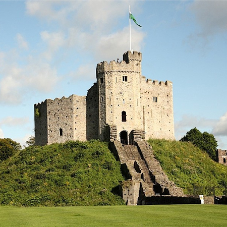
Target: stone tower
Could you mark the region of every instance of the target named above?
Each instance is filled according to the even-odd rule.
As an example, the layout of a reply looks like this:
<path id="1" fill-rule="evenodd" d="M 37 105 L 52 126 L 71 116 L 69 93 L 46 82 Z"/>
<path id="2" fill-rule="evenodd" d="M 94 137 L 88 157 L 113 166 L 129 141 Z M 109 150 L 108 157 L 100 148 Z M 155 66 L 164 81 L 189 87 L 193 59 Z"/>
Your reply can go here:
<path id="1" fill-rule="evenodd" d="M 118 140 L 126 144 L 132 144 L 134 140 L 154 138 L 174 139 L 173 103 L 172 86 L 171 81 L 159 82 L 155 80 L 147 79 L 141 75 L 141 69 L 142 53 L 134 51 L 134 52 L 129 51 L 123 54 L 123 61 L 119 62 L 112 61 L 108 63 L 106 61 L 97 64 L 96 73 L 97 82 L 88 90 L 87 96 L 82 97 L 73 95 L 68 98 L 57 99 L 53 100 L 47 100 L 40 104 L 35 105 L 35 130 L 36 144 L 41 145 L 57 142 L 63 142 L 67 140 L 88 140 L 92 139 L 109 140 Z"/>
<path id="2" fill-rule="evenodd" d="M 110 126 L 110 134 L 113 127 L 115 132 L 112 137 L 125 143 L 132 143 L 136 136 L 138 136 L 146 139 L 153 138 L 159 138 L 174 139 L 173 107 L 172 86 L 172 82 L 162 82 L 147 80 L 141 74 L 141 68 L 142 54 L 138 52 L 133 52 L 128 51 L 123 56 L 123 61 L 119 62 L 111 61 L 110 63 L 104 62 L 97 64 L 96 74 L 98 87 L 99 105 L 99 138 L 104 141 L 106 133 L 106 127 Z"/>

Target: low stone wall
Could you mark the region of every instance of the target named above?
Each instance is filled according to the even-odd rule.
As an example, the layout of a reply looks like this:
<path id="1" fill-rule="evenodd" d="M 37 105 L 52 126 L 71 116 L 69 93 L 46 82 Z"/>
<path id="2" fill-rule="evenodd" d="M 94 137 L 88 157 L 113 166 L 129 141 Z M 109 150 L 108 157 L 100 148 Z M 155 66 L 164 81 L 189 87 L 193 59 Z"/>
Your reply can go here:
<path id="1" fill-rule="evenodd" d="M 150 197 L 147 197 L 142 203 L 142 205 L 152 205 L 169 204 L 201 204 L 199 197 L 186 197 L 168 196 L 154 196 Z"/>

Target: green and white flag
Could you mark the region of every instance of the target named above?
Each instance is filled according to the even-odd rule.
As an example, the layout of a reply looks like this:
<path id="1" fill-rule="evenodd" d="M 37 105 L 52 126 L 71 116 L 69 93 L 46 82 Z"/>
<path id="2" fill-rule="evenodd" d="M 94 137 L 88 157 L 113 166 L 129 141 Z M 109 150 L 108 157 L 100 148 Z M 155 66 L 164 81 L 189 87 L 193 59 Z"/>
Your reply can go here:
<path id="1" fill-rule="evenodd" d="M 134 17 L 130 12 L 129 14 L 129 19 L 132 19 L 135 23 L 137 26 L 141 27 L 143 26 L 139 25 Z"/>

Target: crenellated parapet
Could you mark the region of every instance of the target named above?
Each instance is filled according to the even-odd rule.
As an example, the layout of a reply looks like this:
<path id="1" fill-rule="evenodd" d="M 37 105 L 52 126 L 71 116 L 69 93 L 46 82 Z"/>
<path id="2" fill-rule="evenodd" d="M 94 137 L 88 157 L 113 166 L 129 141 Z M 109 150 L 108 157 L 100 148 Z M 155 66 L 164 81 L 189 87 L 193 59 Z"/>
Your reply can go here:
<path id="1" fill-rule="evenodd" d="M 140 62 L 142 61 L 142 53 L 136 51 L 130 52 L 132 51 L 127 51 L 127 52 L 123 54 L 123 62 L 124 60 L 127 64 L 128 63 L 135 61 Z"/>
<path id="2" fill-rule="evenodd" d="M 102 62 L 97 64 L 96 70 L 96 74 L 97 76 L 104 73 L 113 72 L 123 72 L 121 73 L 128 72 L 132 72 L 141 73 L 141 66 L 142 54 L 139 52 L 134 51 L 133 54 L 131 51 L 127 51 L 129 52 L 124 53 L 122 61 L 116 61 L 114 60 L 109 62 L 109 63 L 105 61 Z"/>
<path id="3" fill-rule="evenodd" d="M 164 81 L 166 82 L 156 80 L 148 79 L 147 80 L 145 76 L 141 76 L 141 82 L 145 84 L 157 86 L 172 86 L 172 82 L 170 81 Z"/>

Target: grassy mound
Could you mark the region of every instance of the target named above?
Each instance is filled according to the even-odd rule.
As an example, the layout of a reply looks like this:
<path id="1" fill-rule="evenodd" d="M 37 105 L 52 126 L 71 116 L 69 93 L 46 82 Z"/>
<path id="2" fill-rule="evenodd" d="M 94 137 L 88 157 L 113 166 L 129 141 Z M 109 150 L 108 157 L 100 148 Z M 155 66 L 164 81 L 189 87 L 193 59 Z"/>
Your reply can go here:
<path id="1" fill-rule="evenodd" d="M 192 143 L 176 141 L 158 140 L 153 139 L 148 141 L 152 147 L 154 151 L 155 156 L 160 162 L 163 169 L 167 174 L 169 178 L 173 181 L 179 186 L 184 189 L 185 194 L 189 194 L 191 195 L 195 194 L 214 195 L 222 195 L 227 193 L 227 167 L 218 163 L 214 161 L 209 157 L 207 153 L 194 146 Z"/>
<path id="2" fill-rule="evenodd" d="M 103 142 L 95 141 L 83 142 L 75 141 L 73 142 L 67 142 L 63 144 L 54 144 L 41 147 L 37 146 L 31 146 L 22 150 L 15 155 L 0 164 L 0 204 L 8 205 L 27 206 L 54 206 L 77 205 L 115 205 L 123 204 L 122 198 L 112 193 L 112 189 L 119 185 L 119 181 L 123 180 L 120 170 L 120 164 L 115 159 L 108 148 L 108 144 Z"/>

